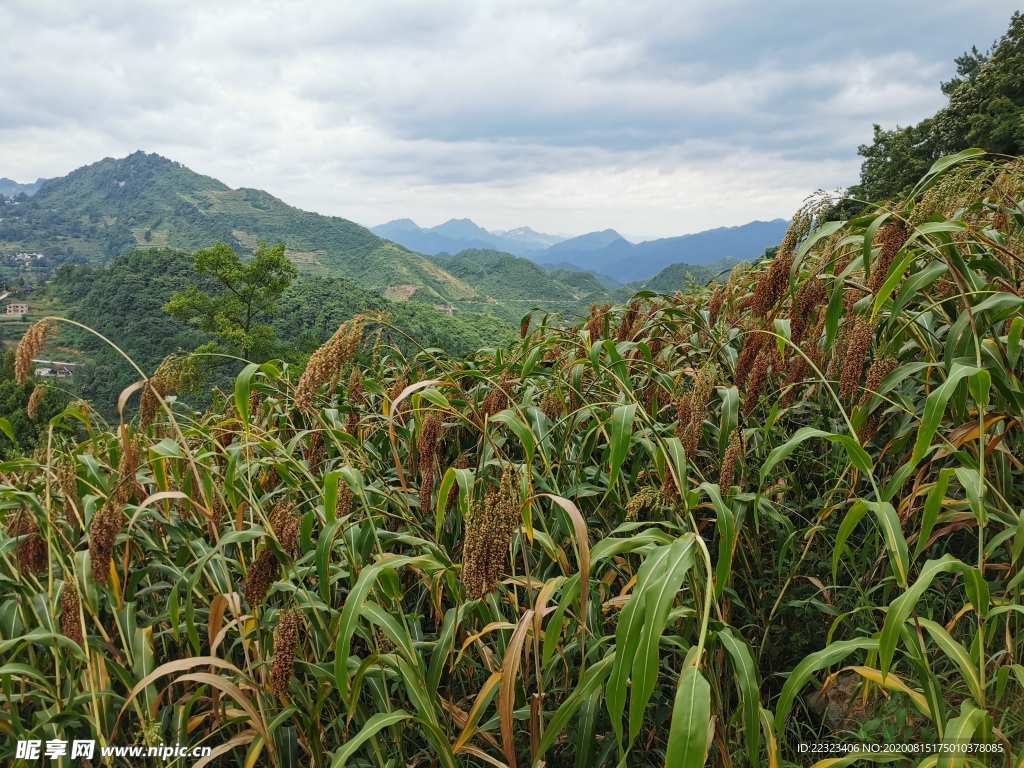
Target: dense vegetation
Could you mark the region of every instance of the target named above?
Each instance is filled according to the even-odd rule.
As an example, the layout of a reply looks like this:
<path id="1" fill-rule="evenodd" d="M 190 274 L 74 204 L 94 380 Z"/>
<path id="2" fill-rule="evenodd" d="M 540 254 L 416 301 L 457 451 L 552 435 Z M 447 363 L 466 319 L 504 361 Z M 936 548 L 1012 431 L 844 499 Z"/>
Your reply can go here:
<path id="1" fill-rule="evenodd" d="M 174 249 L 135 250 L 114 260 L 105 268 L 66 264 L 58 269 L 47 290 L 66 307 L 68 318 L 87 326 L 118 345 L 123 352 L 145 370 L 153 371 L 168 354 L 194 350 L 214 340 L 215 336 L 167 315 L 163 308 L 174 295 L 185 292 L 191 287 L 214 296 L 221 289 L 211 275 L 198 274 L 191 255 Z M 308 276 L 291 284 L 278 301 L 279 313 L 269 319 L 278 341 L 267 355 L 299 364 L 332 334 L 339 323 L 367 310 L 390 315 L 394 330 L 388 333 L 408 351 L 420 347 L 439 347 L 459 356 L 479 347 L 504 344 L 513 337 L 513 326 L 493 316 L 459 312 L 453 318 L 427 304 L 416 302 L 393 302 L 346 279 Z M 60 332 L 60 342 L 83 353 L 88 362 L 75 370 L 75 390 L 110 418 L 120 392 L 138 378 L 135 369 L 102 338 L 75 327 L 63 327 Z M 195 405 L 208 403 L 208 396 L 188 401 Z M 224 382 L 223 376 L 214 376 L 210 382 Z M 242 366 L 230 370 L 231 377 Z"/>
<path id="2" fill-rule="evenodd" d="M 272 362 L 248 365 L 210 409 L 199 415 L 167 399 L 191 368 L 189 357 L 164 361 L 124 397 L 141 398 L 139 415 L 112 432 L 81 402 L 51 419 L 44 450 L 0 464 L 2 717 L 7 758 L 15 739 L 53 737 L 211 745 L 217 765 L 504 765 L 835 766 L 900 760 L 918 765 L 1024 765 L 1024 604 L 1023 357 L 1024 165 L 966 155 L 941 162 L 909 195 L 849 221 L 826 221 L 836 204 L 824 198 L 799 212 L 775 256 L 709 290 L 634 300 L 569 329 L 538 316 L 519 343 L 460 356 L 397 349 L 370 318 L 352 317 L 311 356 L 304 370 Z M 939 755 L 877 753 L 831 761 L 796 748 L 831 736 L 874 744 L 983 744 L 988 751 Z M 18 346 L 16 375 L 44 341 L 44 320 Z"/>
<path id="3" fill-rule="evenodd" d="M 536 306 L 550 313 L 585 314 L 587 306 L 595 301 L 603 301 L 611 294 L 595 275 L 582 271 L 557 270 L 549 272 L 530 260 L 494 250 L 469 249 L 451 256 L 443 254 L 431 259 L 450 274 L 473 286 L 482 294 L 499 302 L 493 311 L 517 323 L 525 312 Z"/>
<path id="4" fill-rule="evenodd" d="M 868 201 L 889 198 L 908 190 L 939 157 L 973 147 L 980 147 L 990 152 L 1011 155 L 1024 155 L 1024 14 L 1015 11 L 1008 32 L 985 54 L 975 48 L 956 59 L 957 76 L 942 84 L 942 91 L 948 98 L 948 104 L 934 115 L 915 125 L 887 130 L 876 124 L 872 143 L 858 149 L 865 160 L 862 166 L 860 184 L 850 189 L 851 196 Z"/>
<path id="5" fill-rule="evenodd" d="M 686 290 L 690 285 L 705 286 L 713 281 L 722 282 L 726 276 L 738 262 L 734 259 L 723 259 L 704 265 L 696 265 L 680 263 L 670 265 L 649 279 L 628 284 L 625 289 L 646 290 L 668 294 L 678 290 Z"/>

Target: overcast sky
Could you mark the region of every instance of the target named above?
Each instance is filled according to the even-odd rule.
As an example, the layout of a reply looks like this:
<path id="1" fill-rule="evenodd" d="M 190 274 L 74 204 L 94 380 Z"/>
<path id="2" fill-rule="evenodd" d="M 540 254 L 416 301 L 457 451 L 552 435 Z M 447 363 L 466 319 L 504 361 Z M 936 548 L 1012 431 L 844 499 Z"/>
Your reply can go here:
<path id="1" fill-rule="evenodd" d="M 922 119 L 944 103 L 938 83 L 954 74 L 953 58 L 974 45 L 984 49 L 1005 31 L 1018 2 L 998 0 L 772 0 L 487 1 L 351 0 L 347 2 L 139 0 L 0 0 L 0 175 L 20 181 L 57 176 L 107 156 L 121 157 L 137 149 L 159 153 L 233 186 L 259 187 L 299 207 L 372 225 L 405 216 L 426 227 L 465 216 L 492 230 L 528 225 L 541 231 L 577 234 L 610 227 L 632 237 L 672 235 L 790 215 L 808 193 L 855 183 L 859 167 L 856 145 L 869 141 L 873 121 L 889 127 Z"/>

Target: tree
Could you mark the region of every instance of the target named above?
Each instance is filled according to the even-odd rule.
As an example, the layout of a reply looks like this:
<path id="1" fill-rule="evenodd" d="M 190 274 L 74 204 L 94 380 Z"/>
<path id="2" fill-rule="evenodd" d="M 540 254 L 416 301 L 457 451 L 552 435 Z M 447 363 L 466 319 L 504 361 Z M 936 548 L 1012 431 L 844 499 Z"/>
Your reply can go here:
<path id="1" fill-rule="evenodd" d="M 1016 155 L 1024 154 L 1024 14 L 1015 12 L 1005 35 L 985 54 L 975 48 L 955 59 L 958 75 L 941 85 L 942 92 L 948 97 L 948 104 L 934 115 L 913 126 L 884 130 L 876 124 L 872 144 L 859 146 L 858 153 L 866 159 L 862 165 L 860 184 L 849 189 L 852 196 L 871 201 L 894 197 L 912 186 L 939 157 L 971 147 L 979 147 L 989 152 Z"/>
<path id="2" fill-rule="evenodd" d="M 164 306 L 164 311 L 175 318 L 216 336 L 230 348 L 248 359 L 265 360 L 273 353 L 275 334 L 267 320 L 278 313 L 277 301 L 297 275 L 297 270 L 286 257 L 284 242 L 270 247 L 261 241 L 251 259 L 243 263 L 233 249 L 223 242 L 217 242 L 214 246 L 193 253 L 195 271 L 213 276 L 219 286 L 219 291 L 204 292 L 191 284 L 184 293 L 175 293 Z"/>

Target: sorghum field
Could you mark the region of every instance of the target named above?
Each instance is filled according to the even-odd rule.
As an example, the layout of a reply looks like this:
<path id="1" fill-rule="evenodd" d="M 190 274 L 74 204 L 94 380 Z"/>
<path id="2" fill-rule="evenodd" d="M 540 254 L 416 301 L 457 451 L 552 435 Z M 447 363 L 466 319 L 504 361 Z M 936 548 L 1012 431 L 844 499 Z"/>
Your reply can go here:
<path id="1" fill-rule="evenodd" d="M 272 363 L 248 365 L 202 415 L 170 398 L 195 371 L 192 357 L 169 359 L 121 395 L 122 423 L 107 424 L 82 401 L 51 420 L 45 450 L 0 465 L 0 722 L 7 765 L 16 739 L 92 738 L 103 744 L 188 744 L 214 747 L 190 766 L 834 766 L 871 764 L 1024 766 L 1024 404 L 1021 277 L 1024 272 L 1024 162 L 970 151 L 939 161 L 908 197 L 839 222 L 837 201 L 817 197 L 799 212 L 774 258 L 735 271 L 719 285 L 669 297 L 639 294 L 626 307 L 596 307 L 578 327 L 538 312 L 524 319 L 520 344 L 453 360 L 432 349 L 407 356 L 382 341 L 387 318 L 361 316 L 342 325 L 302 371 Z M 42 320 L 17 349 L 20 376 L 59 321 Z M 867 756 L 804 752 L 799 746 L 833 741 L 882 745 Z M 885 745 L 970 744 L 975 752 L 889 753 Z"/>

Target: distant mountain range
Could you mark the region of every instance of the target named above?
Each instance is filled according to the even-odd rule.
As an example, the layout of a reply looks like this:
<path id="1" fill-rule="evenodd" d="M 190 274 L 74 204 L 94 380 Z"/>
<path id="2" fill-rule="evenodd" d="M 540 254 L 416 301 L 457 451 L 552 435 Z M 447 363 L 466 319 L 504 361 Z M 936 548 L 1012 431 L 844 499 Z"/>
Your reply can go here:
<path id="1" fill-rule="evenodd" d="M 498 250 L 528 258 L 541 264 L 580 269 L 624 283 L 650 278 L 672 264 L 705 265 L 725 259 L 745 260 L 760 256 L 767 248 L 781 241 L 788 224 L 785 220 L 757 221 L 734 227 L 723 227 L 683 236 L 632 243 L 611 228 L 568 239 L 536 232 L 527 227 L 505 232 L 490 232 L 468 219 L 454 219 L 432 228 L 422 228 L 409 219 L 399 219 L 370 229 L 375 233 L 414 251 L 428 255 L 453 254 L 466 249 Z"/>
<path id="2" fill-rule="evenodd" d="M 9 197 L 14 197 L 22 193 L 24 193 L 29 196 L 33 195 L 40 187 L 45 179 L 39 178 L 36 182 L 27 184 L 21 184 L 5 177 L 0 179 L 0 194 Z"/>
<path id="3" fill-rule="evenodd" d="M 410 219 L 404 217 L 369 229 L 377 235 L 397 243 L 413 251 L 427 255 L 454 254 L 467 249 L 496 250 L 519 256 L 528 256 L 561 242 L 565 238 L 536 232 L 528 227 L 522 227 L 512 230 L 491 232 L 477 225 L 469 219 L 453 219 L 432 228 L 422 228 Z"/>
<path id="4" fill-rule="evenodd" d="M 767 248 L 780 242 L 789 223 L 781 218 L 766 222 L 756 221 L 733 227 L 722 227 L 692 234 L 637 243 L 631 243 L 613 230 L 591 233 L 558 243 L 533 257 L 538 261 L 546 263 L 570 263 L 582 268 L 610 276 L 623 283 L 650 278 L 672 264 L 706 265 L 725 259 L 748 260 L 762 255 Z"/>

